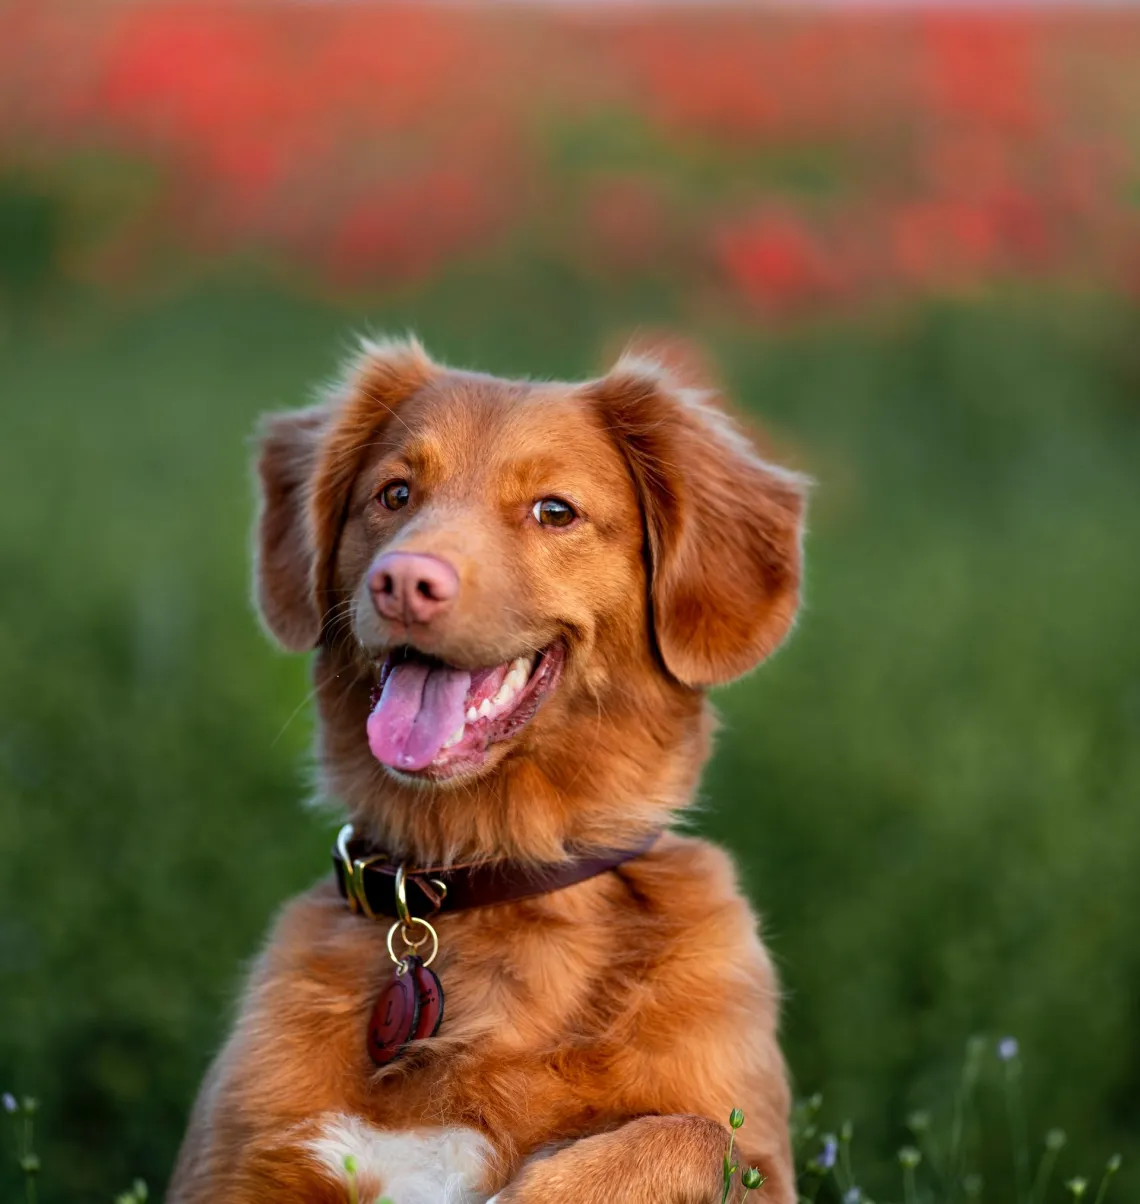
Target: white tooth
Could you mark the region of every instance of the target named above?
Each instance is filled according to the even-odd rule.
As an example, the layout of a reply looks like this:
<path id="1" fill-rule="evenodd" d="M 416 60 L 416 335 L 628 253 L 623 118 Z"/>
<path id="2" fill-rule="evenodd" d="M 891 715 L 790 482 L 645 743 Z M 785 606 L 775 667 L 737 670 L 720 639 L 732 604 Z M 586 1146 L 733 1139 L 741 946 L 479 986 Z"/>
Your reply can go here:
<path id="1" fill-rule="evenodd" d="M 492 703 L 490 699 L 484 699 L 480 705 L 477 714 L 479 718 L 483 718 L 490 714 L 492 707 Z"/>
<path id="2" fill-rule="evenodd" d="M 509 701 L 514 695 L 516 688 L 509 675 L 507 676 L 497 692 L 492 701 L 492 705 L 497 708 Z"/>
<path id="3" fill-rule="evenodd" d="M 528 658 L 524 656 L 520 656 L 513 661 L 511 665 L 511 672 L 521 674 L 524 681 L 529 677 L 530 669 L 530 662 Z"/>
<path id="4" fill-rule="evenodd" d="M 465 715 L 466 722 L 475 722 L 480 715 L 474 706 L 469 706 Z"/>
<path id="5" fill-rule="evenodd" d="M 509 678 L 513 683 L 516 690 L 521 689 L 527 682 L 529 675 L 526 668 L 516 668 L 511 670 Z"/>
<path id="6" fill-rule="evenodd" d="M 446 749 L 451 747 L 458 743 L 462 738 L 464 733 L 464 724 L 461 722 L 457 728 L 448 738 L 444 743 L 442 747 Z"/>

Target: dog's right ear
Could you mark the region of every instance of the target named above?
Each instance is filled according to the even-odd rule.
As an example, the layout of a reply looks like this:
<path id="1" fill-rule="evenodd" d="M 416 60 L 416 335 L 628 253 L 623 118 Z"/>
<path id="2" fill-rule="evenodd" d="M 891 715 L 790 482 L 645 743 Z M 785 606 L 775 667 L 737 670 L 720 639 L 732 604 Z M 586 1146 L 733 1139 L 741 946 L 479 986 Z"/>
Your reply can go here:
<path id="1" fill-rule="evenodd" d="M 639 494 L 648 545 L 650 605 L 654 637 L 665 669 L 679 682 L 697 689 L 723 684 L 744 674 L 772 653 L 790 630 L 798 605 L 801 570 L 801 538 L 807 479 L 764 462 L 725 414 L 704 393 L 682 386 L 664 365 L 632 355 L 622 358 L 606 377 L 587 386 L 625 458 Z"/>
<path id="2" fill-rule="evenodd" d="M 257 465 L 261 490 L 255 571 L 257 600 L 268 631 L 289 651 L 305 651 L 315 647 L 321 636 L 327 607 L 331 602 L 331 569 L 349 495 L 364 453 L 394 414 L 396 408 L 440 371 L 414 337 L 405 339 L 365 340 L 358 355 L 349 364 L 342 383 L 331 392 L 325 405 L 270 416 L 263 424 Z"/>
<path id="3" fill-rule="evenodd" d="M 257 466 L 261 495 L 255 562 L 256 595 L 261 614 L 270 633 L 289 651 L 305 651 L 314 647 L 320 635 L 321 619 L 312 583 L 316 548 L 309 518 L 309 497 L 322 438 L 331 422 L 332 406 L 324 405 L 267 417 L 262 428 Z"/>

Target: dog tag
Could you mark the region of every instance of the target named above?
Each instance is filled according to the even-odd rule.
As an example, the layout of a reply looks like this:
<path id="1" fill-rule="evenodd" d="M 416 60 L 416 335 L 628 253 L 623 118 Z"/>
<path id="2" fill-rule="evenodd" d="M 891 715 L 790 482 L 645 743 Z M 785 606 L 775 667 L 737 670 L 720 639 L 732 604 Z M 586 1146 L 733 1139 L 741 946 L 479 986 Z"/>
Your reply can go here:
<path id="1" fill-rule="evenodd" d="M 432 1037 L 437 1032 L 442 1020 L 444 1003 L 442 987 L 438 976 L 417 957 L 413 957 L 409 975 L 415 979 L 419 1001 L 419 1015 L 412 1039 L 420 1040 Z"/>
<path id="2" fill-rule="evenodd" d="M 399 1056 L 407 1042 L 417 1030 L 420 1010 L 420 994 L 414 967 L 405 965 L 399 968 L 393 981 L 380 995 L 374 1007 L 368 1026 L 367 1043 L 369 1053 L 375 1063 L 381 1066 L 389 1064 Z"/>

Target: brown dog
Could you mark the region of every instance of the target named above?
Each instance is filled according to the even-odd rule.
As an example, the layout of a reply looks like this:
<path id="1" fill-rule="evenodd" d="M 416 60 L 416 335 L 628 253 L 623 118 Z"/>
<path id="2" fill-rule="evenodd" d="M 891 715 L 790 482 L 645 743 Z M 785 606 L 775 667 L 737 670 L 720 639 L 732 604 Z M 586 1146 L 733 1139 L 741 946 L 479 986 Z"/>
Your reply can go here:
<path id="1" fill-rule="evenodd" d="M 259 602 L 269 630 L 290 651 L 314 649 L 323 785 L 347 807 L 354 828 L 339 873 L 287 906 L 253 973 L 235 1030 L 202 1087 L 168 1197 L 171 1204 L 394 1200 L 394 1204 L 549 1204 L 719 1202 L 730 1109 L 746 1111 L 737 1149 L 768 1177 L 757 1198 L 787 1204 L 796 1198 L 787 1131 L 788 1084 L 776 1037 L 778 984 L 726 854 L 704 842 L 663 831 L 692 799 L 714 726 L 703 690 L 742 675 L 775 650 L 797 608 L 803 481 L 762 462 L 721 412 L 654 363 L 626 357 L 604 378 L 577 385 L 508 381 L 438 367 L 414 341 L 369 344 L 328 404 L 270 419 L 260 454 Z M 426 919 L 373 917 L 365 878 L 391 903 L 396 864 Z M 431 932 L 439 939 L 435 970 L 447 999 L 441 1026 L 426 972 L 406 957 Z"/>

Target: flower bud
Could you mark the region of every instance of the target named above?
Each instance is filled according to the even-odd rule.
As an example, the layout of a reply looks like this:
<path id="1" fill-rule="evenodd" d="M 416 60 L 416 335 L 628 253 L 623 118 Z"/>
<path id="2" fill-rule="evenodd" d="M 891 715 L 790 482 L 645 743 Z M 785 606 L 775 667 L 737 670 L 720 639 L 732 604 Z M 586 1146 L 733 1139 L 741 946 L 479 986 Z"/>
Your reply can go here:
<path id="1" fill-rule="evenodd" d="M 838 1152 L 838 1140 L 833 1134 L 825 1134 L 823 1138 L 823 1146 L 816 1160 L 820 1168 L 824 1170 L 830 1170 L 835 1166 Z"/>
<path id="2" fill-rule="evenodd" d="M 1019 1054 L 1019 1044 L 1016 1038 L 1008 1036 L 1001 1039 L 998 1043 L 997 1048 L 997 1052 L 1000 1059 L 1005 1062 L 1009 1062 L 1017 1058 Z"/>

